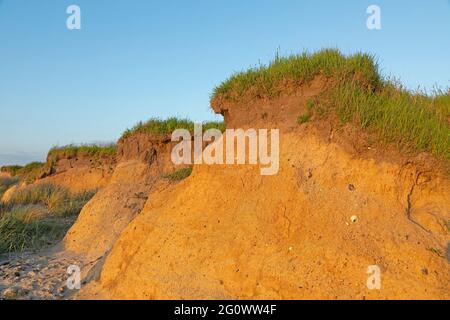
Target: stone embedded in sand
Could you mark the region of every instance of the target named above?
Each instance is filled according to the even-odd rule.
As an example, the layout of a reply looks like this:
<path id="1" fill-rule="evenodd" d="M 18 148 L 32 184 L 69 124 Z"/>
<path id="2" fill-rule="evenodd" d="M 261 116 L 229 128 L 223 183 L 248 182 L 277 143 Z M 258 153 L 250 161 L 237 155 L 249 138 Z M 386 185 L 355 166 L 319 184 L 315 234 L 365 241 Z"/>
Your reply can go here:
<path id="1" fill-rule="evenodd" d="M 354 223 L 358 221 L 358 216 L 354 215 L 350 218 L 351 222 L 353 222 Z"/>

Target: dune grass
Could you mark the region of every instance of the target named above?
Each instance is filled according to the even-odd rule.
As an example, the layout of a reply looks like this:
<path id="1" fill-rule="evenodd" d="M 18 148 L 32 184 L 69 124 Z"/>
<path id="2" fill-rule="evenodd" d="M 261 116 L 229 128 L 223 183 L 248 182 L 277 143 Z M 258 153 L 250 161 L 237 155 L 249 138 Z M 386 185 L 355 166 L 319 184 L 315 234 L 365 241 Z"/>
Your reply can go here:
<path id="1" fill-rule="evenodd" d="M 380 73 L 377 61 L 374 56 L 362 53 L 346 56 L 335 49 L 325 49 L 312 54 L 306 53 L 285 57 L 277 57 L 267 66 L 263 65 L 233 75 L 214 89 L 211 99 L 221 98 L 239 102 L 247 94 L 253 94 L 254 98 L 261 97 L 274 98 L 286 91 L 286 84 L 300 85 L 308 82 L 320 75 L 332 80 L 326 90 L 303 114 L 298 115 L 297 121 L 300 125 L 311 120 L 312 116 L 319 113 L 323 115 L 331 111 L 336 112 L 341 122 L 353 122 L 366 129 L 372 129 L 382 139 L 397 146 L 403 151 L 414 152 L 427 151 L 442 159 L 450 160 L 450 92 L 437 91 L 430 95 L 424 92 L 412 92 L 405 89 L 396 81 L 384 78 Z"/>
<path id="2" fill-rule="evenodd" d="M 58 147 L 53 147 L 48 153 L 46 162 L 33 162 L 23 166 L 14 165 L 1 167 L 0 171 L 7 173 L 14 177 L 18 177 L 22 180 L 28 182 L 33 182 L 41 176 L 42 174 L 59 160 L 63 158 L 69 158 L 67 159 L 75 158 L 78 156 L 87 156 L 96 159 L 107 157 L 114 157 L 117 152 L 117 145 L 112 143 L 103 145 L 96 144 L 76 145 L 70 145 Z"/>
<path id="3" fill-rule="evenodd" d="M 63 146 L 57 147 L 53 147 L 48 153 L 47 162 L 53 162 L 57 161 L 62 158 L 75 158 L 78 156 L 87 156 L 100 158 L 105 157 L 114 157 L 117 152 L 117 147 L 115 143 L 102 145 L 96 144 L 74 145 L 74 144 Z"/>
<path id="4" fill-rule="evenodd" d="M 179 129 L 186 129 L 192 132 L 194 129 L 194 122 L 188 119 L 176 118 L 177 117 L 172 117 L 165 120 L 160 119 L 156 118 L 152 118 L 145 122 L 140 122 L 132 128 L 126 130 L 123 134 L 121 139 L 124 139 L 132 135 L 139 133 L 159 135 L 171 134 L 174 130 Z M 214 128 L 223 131 L 225 130 L 225 126 L 223 122 L 218 122 L 210 121 L 208 122 L 203 122 L 202 127 L 204 131 L 210 129 Z"/>
<path id="5" fill-rule="evenodd" d="M 236 73 L 218 86 L 214 88 L 211 99 L 221 96 L 226 99 L 237 99 L 251 89 L 255 96 L 262 96 L 271 98 L 277 96 L 287 89 L 283 86 L 287 81 L 299 84 L 309 82 L 319 75 L 334 79 L 338 82 L 347 81 L 357 82 L 360 85 L 370 89 L 376 88 L 381 85 L 382 80 L 380 76 L 378 65 L 374 56 L 363 53 L 359 53 L 349 56 L 345 56 L 335 49 L 324 49 L 312 54 L 305 52 L 301 54 L 284 57 L 277 55 L 273 61 L 268 65 L 261 65 L 243 72 Z"/>
<path id="6" fill-rule="evenodd" d="M 67 231 L 69 226 L 53 219 L 43 219 L 34 221 L 26 222 L 18 218 L 13 214 L 0 218 L 0 254 L 12 252 L 20 252 L 32 249 L 37 249 L 54 244 L 61 239 Z"/>
<path id="7" fill-rule="evenodd" d="M 165 178 L 173 182 L 175 182 L 183 180 L 190 176 L 192 173 L 193 167 L 191 166 L 188 167 L 179 169 L 172 173 L 164 175 L 164 179 Z"/>
<path id="8" fill-rule="evenodd" d="M 85 203 L 89 201 L 96 192 L 95 190 L 82 192 L 80 193 L 74 194 L 64 187 L 56 186 L 52 184 L 43 184 L 30 185 L 22 189 L 17 190 L 11 197 L 8 202 L 8 205 L 12 206 L 35 205 L 41 205 L 47 208 L 50 213 L 54 216 L 64 217 L 76 214 L 81 210 Z"/>
<path id="9" fill-rule="evenodd" d="M 32 162 L 24 166 L 13 165 L 9 166 L 4 166 L 0 168 L 1 172 L 9 173 L 13 177 L 19 178 L 24 181 L 31 182 L 37 179 L 42 172 L 46 165 L 46 163 L 38 162 Z"/>
<path id="10" fill-rule="evenodd" d="M 90 191 L 78 193 L 71 193 L 65 188 L 49 184 L 35 184 L 16 191 L 8 202 L 4 203 L 0 203 L 0 253 L 19 251 L 30 249 L 38 249 L 43 246 L 48 244 L 52 244 L 61 239 L 83 207 L 94 195 L 96 191 Z"/>
<path id="11" fill-rule="evenodd" d="M 9 174 L 13 177 L 18 176 L 25 176 L 30 175 L 38 171 L 44 167 L 45 163 L 39 162 L 32 162 L 24 166 L 15 165 L 3 166 L 0 168 L 0 172 L 8 173 Z"/>
<path id="12" fill-rule="evenodd" d="M 450 127 L 446 119 L 450 114 L 449 110 L 439 109 L 436 104 L 441 97 L 434 98 L 412 93 L 401 89 L 388 86 L 377 92 L 368 92 L 353 84 L 344 84 L 334 89 L 332 103 L 336 108 L 337 114 L 342 122 L 352 121 L 357 122 L 361 128 L 373 128 L 384 141 L 395 144 L 400 149 L 408 152 L 419 151 L 427 151 L 440 158 L 450 160 Z"/>
<path id="13" fill-rule="evenodd" d="M 8 166 L 3 166 L 0 168 L 0 172 L 7 173 L 11 175 L 12 176 L 16 176 L 19 171 L 23 168 L 23 166 L 17 165 L 6 165 Z"/>
<path id="14" fill-rule="evenodd" d="M 18 171 L 18 175 L 27 176 L 33 175 L 37 172 L 41 170 L 45 165 L 45 163 L 41 162 L 31 162 Z"/>

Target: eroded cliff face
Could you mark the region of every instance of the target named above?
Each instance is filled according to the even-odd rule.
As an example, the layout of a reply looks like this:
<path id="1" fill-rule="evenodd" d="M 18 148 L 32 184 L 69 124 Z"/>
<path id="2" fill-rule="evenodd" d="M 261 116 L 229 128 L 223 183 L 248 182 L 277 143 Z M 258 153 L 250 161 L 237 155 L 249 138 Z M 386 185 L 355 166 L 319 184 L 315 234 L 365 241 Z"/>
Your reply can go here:
<path id="1" fill-rule="evenodd" d="M 284 89 L 285 93 L 276 99 L 262 98 L 255 97 L 254 93 L 250 91 L 242 96 L 230 97 L 217 96 L 211 103 L 211 107 L 215 113 L 223 115 L 228 128 L 277 128 L 284 131 L 292 130 L 298 127 L 297 119 L 306 109 L 306 101 L 317 97 L 325 92 L 330 85 L 330 81 L 323 77 L 319 76 L 309 83 L 300 86 L 286 83 Z"/>
<path id="2" fill-rule="evenodd" d="M 355 159 L 337 145 L 325 142 L 310 133 L 296 132 L 281 136 L 281 164 L 279 175 L 262 177 L 257 166 L 195 166 L 193 174 L 180 184 L 152 192 L 144 209 L 123 232 L 106 261 L 96 288 L 84 291 L 87 296 L 108 294 L 102 297 L 126 299 L 222 299 L 303 299 L 310 298 L 341 299 L 384 298 L 449 298 L 450 270 L 449 264 L 439 252 L 444 253 L 449 235 L 445 225 L 449 218 L 450 199 L 448 179 L 442 176 L 431 176 L 418 182 L 416 168 L 364 159 Z M 366 285 L 368 276 L 367 267 L 378 264 L 382 272 L 382 290 L 369 290 Z M 422 214 L 427 214 L 430 221 L 418 218 Z M 352 216 L 358 217 L 356 222 L 351 221 Z"/>
<path id="3" fill-rule="evenodd" d="M 110 181 L 116 165 L 116 158 L 114 155 L 101 157 L 85 155 L 78 155 L 80 156 L 68 157 L 63 157 L 53 161 L 47 160 L 47 164 L 43 170 L 39 178 L 35 183 L 49 183 L 65 187 L 74 192 L 90 191 L 100 189 L 106 186 Z"/>
<path id="4" fill-rule="evenodd" d="M 70 229 L 63 242 L 66 249 L 94 259 L 105 255 L 110 249 L 123 230 L 134 217 L 140 212 L 148 198 L 150 190 L 161 177 L 175 169 L 170 160 L 170 153 L 172 149 L 171 142 L 166 136 L 154 136 L 142 134 L 137 134 L 119 142 L 117 160 L 117 165 L 108 184 L 98 192 L 95 196 L 83 209 L 74 226 Z"/>
<path id="5" fill-rule="evenodd" d="M 450 181 L 446 171 L 429 164 L 426 155 L 410 158 L 375 144 L 365 145 L 365 139 L 357 139 L 360 131 L 349 126 L 335 128 L 332 122 L 293 126 L 289 120 L 276 113 L 266 115 L 271 120 L 263 124 L 258 116 L 249 116 L 253 106 L 226 105 L 224 101 L 218 110 L 233 124 L 227 123 L 228 127 L 252 127 L 280 128 L 280 171 L 274 176 L 261 176 L 259 165 L 196 165 L 191 176 L 177 185 L 155 186 L 150 192 L 144 208 L 123 230 L 106 259 L 99 280 L 82 289 L 79 298 L 148 299 L 369 299 L 450 299 L 450 264 L 444 257 L 450 236 L 448 225 L 450 218 Z M 288 99 L 293 114 L 305 108 L 305 95 L 313 96 L 321 91 L 317 89 L 294 97 L 281 97 L 279 101 L 270 101 L 270 110 L 284 110 L 282 104 Z M 367 288 L 368 268 L 375 265 L 381 269 L 381 290 L 371 290 Z M 255 108 L 259 101 L 252 101 Z"/>

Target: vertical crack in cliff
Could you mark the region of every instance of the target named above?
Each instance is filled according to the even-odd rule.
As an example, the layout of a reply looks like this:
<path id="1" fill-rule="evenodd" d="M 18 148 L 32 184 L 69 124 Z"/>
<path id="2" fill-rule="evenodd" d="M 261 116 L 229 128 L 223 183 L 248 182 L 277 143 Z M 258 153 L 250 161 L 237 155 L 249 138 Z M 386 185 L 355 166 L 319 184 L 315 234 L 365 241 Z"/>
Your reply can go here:
<path id="1" fill-rule="evenodd" d="M 418 184 L 419 179 L 422 174 L 422 172 L 418 172 L 415 179 L 414 180 L 409 192 L 407 196 L 407 206 L 405 211 L 408 220 L 416 225 L 428 233 L 432 233 L 430 231 L 414 220 L 412 216 L 413 208 L 412 201 L 412 197 L 416 187 Z"/>

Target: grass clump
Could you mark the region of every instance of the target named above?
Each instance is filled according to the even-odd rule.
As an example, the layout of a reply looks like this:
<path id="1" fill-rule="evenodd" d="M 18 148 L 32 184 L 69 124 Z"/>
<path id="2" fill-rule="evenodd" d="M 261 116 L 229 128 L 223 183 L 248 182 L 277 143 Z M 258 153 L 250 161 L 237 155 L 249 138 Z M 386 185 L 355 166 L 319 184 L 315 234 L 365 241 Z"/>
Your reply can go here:
<path id="1" fill-rule="evenodd" d="M 89 191 L 78 193 L 72 193 L 65 188 L 49 184 L 35 184 L 16 191 L 6 203 L 0 203 L 0 254 L 9 252 L 22 251 L 28 249 L 37 249 L 48 244 L 52 244 L 61 239 L 69 228 L 83 207 L 94 195 L 96 191 Z"/>
<path id="2" fill-rule="evenodd" d="M 301 125 L 302 124 L 309 122 L 312 116 L 312 113 L 308 112 L 307 112 L 303 114 L 298 117 L 297 122 L 297 123 Z"/>
<path id="3" fill-rule="evenodd" d="M 450 115 L 450 99 L 448 105 L 442 105 L 441 102 L 449 98 L 442 96 L 427 96 L 421 93 L 413 93 L 398 87 L 388 84 L 376 92 L 368 92 L 354 83 L 340 85 L 334 88 L 331 101 L 332 106 L 336 108 L 337 115 L 343 122 L 354 121 L 362 128 L 373 129 L 384 140 L 395 145 L 402 150 L 411 152 L 416 151 L 427 151 L 443 159 L 450 160 L 450 127 L 447 119 Z"/>
<path id="4" fill-rule="evenodd" d="M 262 65 L 233 75 L 227 80 L 223 82 L 213 90 L 212 100 L 221 96 L 227 99 L 235 97 L 239 97 L 251 89 L 255 96 L 276 97 L 287 89 L 283 86 L 288 82 L 299 84 L 309 82 L 319 75 L 323 75 L 329 78 L 334 78 L 336 82 L 349 81 L 357 82 L 362 86 L 372 89 L 378 87 L 382 81 L 375 58 L 371 55 L 363 53 L 359 53 L 349 56 L 344 56 L 338 49 L 324 49 L 312 54 L 305 52 L 301 54 L 284 57 L 277 55 L 273 61 L 268 65 Z"/>
<path id="5" fill-rule="evenodd" d="M 188 119 L 176 118 L 177 117 L 173 117 L 163 120 L 156 118 L 152 118 L 145 122 L 140 122 L 132 128 L 125 131 L 120 139 L 124 139 L 132 135 L 139 133 L 159 135 L 172 134 L 173 131 L 177 129 L 186 129 L 192 132 L 194 131 L 194 122 Z M 223 122 L 209 121 L 211 122 L 203 122 L 202 127 L 204 131 L 210 129 L 218 129 L 222 131 L 226 130 Z"/>
<path id="6" fill-rule="evenodd" d="M 17 165 L 10 165 L 8 166 L 3 166 L 0 168 L 0 172 L 9 174 L 14 177 L 15 175 L 16 177 L 17 173 L 24 167 Z"/>
<path id="7" fill-rule="evenodd" d="M 38 178 L 42 173 L 43 169 L 46 167 L 46 163 L 38 162 L 32 162 L 24 166 L 15 165 L 5 166 L 1 167 L 0 171 L 9 174 L 13 177 L 17 177 L 24 181 L 28 182 L 32 182 Z"/>
<path id="8" fill-rule="evenodd" d="M 66 217 L 78 213 L 87 201 L 88 202 L 97 191 L 87 191 L 74 194 L 64 187 L 56 186 L 52 184 L 37 184 L 35 185 L 30 185 L 22 189 L 17 190 L 11 197 L 8 202 L 8 205 L 12 206 L 35 205 L 41 205 L 48 209 L 52 216 Z"/>
<path id="9" fill-rule="evenodd" d="M 19 177 L 22 180 L 28 182 L 32 182 L 36 180 L 42 173 L 46 166 L 46 163 L 38 162 L 32 162 L 17 170 L 15 176 Z"/>
<path id="10" fill-rule="evenodd" d="M 53 147 L 48 153 L 47 159 L 47 163 L 51 163 L 57 161 L 62 158 L 70 159 L 75 158 L 79 156 L 86 156 L 99 158 L 108 157 L 114 157 L 117 152 L 117 148 L 116 144 L 112 143 L 110 144 L 100 145 L 96 144 L 76 145 L 73 144 L 59 147 Z"/>
<path id="11" fill-rule="evenodd" d="M 287 92 L 289 85 L 299 86 L 312 80 L 319 75 L 330 79 L 323 91 L 313 102 L 307 102 L 306 111 L 297 118 L 299 125 L 310 121 L 317 115 L 322 116 L 332 111 L 336 113 L 341 122 L 352 122 L 377 134 L 381 140 L 395 144 L 399 149 L 409 152 L 429 152 L 442 160 L 450 160 L 450 92 L 437 91 L 430 95 L 424 92 L 412 92 L 403 88 L 398 82 L 384 78 L 380 73 L 377 61 L 372 55 L 361 53 L 345 56 L 335 49 L 325 49 L 312 54 L 306 53 L 284 57 L 277 56 L 268 66 L 263 65 L 234 75 L 214 89 L 212 99 L 219 98 L 237 101 L 244 98 L 244 94 L 250 94 L 254 97 L 264 97 L 273 98 Z"/>
<path id="12" fill-rule="evenodd" d="M 313 115 L 315 104 L 316 103 L 312 100 L 310 99 L 306 101 L 306 111 L 297 118 L 297 123 L 300 125 L 306 123 L 310 121 Z"/>
<path id="13" fill-rule="evenodd" d="M 68 226 L 55 221 L 54 219 L 45 219 L 28 222 L 23 221 L 13 215 L 6 215 L 0 219 L 0 253 L 17 252 L 21 252 L 28 249 L 37 249 L 55 243 L 63 237 L 68 228 Z"/>
<path id="14" fill-rule="evenodd" d="M 193 167 L 191 166 L 177 170 L 174 172 L 166 175 L 163 177 L 173 182 L 177 182 L 185 179 L 191 175 L 192 173 Z"/>

